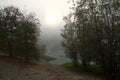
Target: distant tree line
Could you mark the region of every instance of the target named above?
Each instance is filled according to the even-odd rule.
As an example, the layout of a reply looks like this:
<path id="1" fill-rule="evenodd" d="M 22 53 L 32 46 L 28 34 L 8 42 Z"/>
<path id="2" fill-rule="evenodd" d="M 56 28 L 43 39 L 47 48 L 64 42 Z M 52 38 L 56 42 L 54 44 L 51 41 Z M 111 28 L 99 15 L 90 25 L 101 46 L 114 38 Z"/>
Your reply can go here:
<path id="1" fill-rule="evenodd" d="M 0 52 L 10 55 L 12 57 L 19 57 L 24 58 L 27 62 L 29 59 L 33 59 L 38 60 L 40 56 L 39 52 L 38 52 L 36 44 L 38 39 L 39 39 L 40 33 L 40 28 L 38 27 L 40 24 L 39 20 L 35 17 L 35 14 L 29 13 L 31 14 L 26 14 L 18 8 L 17 8 L 13 6 L 9 6 L 7 7 L 1 8 L 0 11 Z"/>
<path id="2" fill-rule="evenodd" d="M 75 68 L 81 63 L 86 70 L 92 62 L 93 63 L 101 67 L 104 75 L 109 76 L 109 80 L 120 80 L 120 38 L 120 1 L 118 0 L 75 0 L 77 1 L 72 0 L 74 5 L 72 8 L 73 10 L 73 12 L 68 15 L 69 16 L 64 17 L 66 24 L 63 29 L 61 34 L 63 38 L 63 42 L 62 44 L 65 50 L 66 55 L 71 59 L 73 63 Z"/>

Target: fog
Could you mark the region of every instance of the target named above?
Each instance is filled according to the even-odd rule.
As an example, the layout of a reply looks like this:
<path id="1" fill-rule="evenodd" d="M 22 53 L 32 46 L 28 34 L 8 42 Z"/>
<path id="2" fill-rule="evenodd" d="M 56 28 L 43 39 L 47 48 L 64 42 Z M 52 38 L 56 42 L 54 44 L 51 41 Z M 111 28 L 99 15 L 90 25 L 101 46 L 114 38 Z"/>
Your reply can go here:
<path id="1" fill-rule="evenodd" d="M 62 29 L 63 29 L 64 24 L 65 24 L 63 20 L 63 16 L 65 16 L 70 12 L 69 8 L 71 4 L 69 4 L 68 5 L 67 0 L 0 0 L 0 6 L 3 7 L 12 5 L 17 7 L 24 11 L 26 13 L 34 12 L 40 21 L 41 25 L 40 27 L 41 31 L 41 40 L 38 42 L 41 44 L 45 44 L 46 46 L 47 51 L 46 54 L 47 55 L 51 56 L 56 58 L 56 60 L 49 63 L 58 64 L 62 64 L 66 62 L 67 62 L 71 61 L 65 56 L 64 51 L 64 50 L 61 45 L 62 39 L 61 34 L 60 36 L 61 30 Z M 55 20 L 51 22 L 52 17 L 53 18 L 55 18 Z M 48 18 L 51 17 L 51 19 Z"/>
<path id="2" fill-rule="evenodd" d="M 52 27 L 44 27 L 46 26 L 42 27 L 41 28 L 41 32 L 42 30 L 41 37 L 41 41 L 40 42 L 46 45 L 47 50 L 46 54 L 50 56 L 54 57 L 58 60 L 56 60 L 49 63 L 58 64 L 62 64 L 66 62 L 67 62 L 71 61 L 67 58 L 66 58 L 63 47 L 61 46 L 62 38 L 60 34 L 61 32 L 62 27 L 63 29 L 63 25 L 60 26 L 56 27 L 58 28 L 54 27 L 50 28 Z"/>

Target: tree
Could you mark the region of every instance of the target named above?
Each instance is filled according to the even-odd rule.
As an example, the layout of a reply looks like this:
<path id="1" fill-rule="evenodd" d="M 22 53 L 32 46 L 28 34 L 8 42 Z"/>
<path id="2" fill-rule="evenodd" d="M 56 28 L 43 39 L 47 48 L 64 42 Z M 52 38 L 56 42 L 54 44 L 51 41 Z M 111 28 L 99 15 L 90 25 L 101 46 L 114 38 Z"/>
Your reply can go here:
<path id="1" fill-rule="evenodd" d="M 114 79 L 118 78 L 117 76 L 119 72 L 119 66 L 118 68 L 119 62 L 118 56 L 119 58 L 119 51 L 120 37 L 118 33 L 120 29 L 119 24 L 120 26 L 119 19 L 120 21 L 120 16 L 119 9 L 120 11 L 119 5 L 118 7 L 119 1 L 117 0 L 88 0 L 90 1 L 84 0 L 80 0 L 82 1 L 78 1 L 77 8 L 76 6 L 75 13 L 76 21 L 78 24 L 79 25 L 78 30 L 78 36 L 80 36 L 81 37 L 77 37 L 83 42 L 80 42 L 80 52 L 82 52 L 84 56 L 80 55 L 80 57 L 86 59 L 86 57 L 90 50 L 90 55 L 88 55 L 88 57 L 93 56 L 93 60 L 92 61 L 96 63 L 96 64 L 101 66 L 103 70 L 106 75 L 111 75 Z M 91 47 L 91 48 L 89 47 L 90 45 Z M 87 50 L 87 55 L 86 53 Z"/>
<path id="2" fill-rule="evenodd" d="M 1 32 L 0 38 L 1 40 L 0 41 L 1 47 L 0 47 L 2 51 L 6 51 L 4 52 L 9 53 L 10 56 L 13 56 L 14 52 L 14 48 L 13 50 L 14 46 L 14 43 L 16 39 L 15 40 L 16 36 L 15 35 L 18 28 L 17 28 L 19 24 L 18 25 L 20 18 L 21 20 L 22 15 L 21 11 L 19 9 L 12 6 L 8 7 L 6 7 L 0 10 L 0 15 L 1 13 L 0 20 L 1 24 L 0 25 L 0 32 L 1 30 L 0 34 Z"/>
<path id="3" fill-rule="evenodd" d="M 65 52 L 67 56 L 68 57 L 72 60 L 75 70 L 77 66 L 78 68 L 78 57 L 77 46 L 77 42 L 75 30 L 75 25 L 73 21 L 72 23 L 72 16 L 74 15 L 70 14 L 69 15 L 68 17 L 64 17 L 65 22 L 66 20 L 66 25 L 65 25 L 63 30 L 62 31 L 61 35 L 64 39 L 62 43 L 63 46 L 65 50 Z"/>
<path id="4" fill-rule="evenodd" d="M 65 17 L 66 25 L 64 26 L 64 30 L 62 32 L 62 36 L 64 39 L 63 43 L 63 47 L 64 47 L 66 52 L 64 53 L 68 54 L 68 56 L 72 59 L 73 59 L 72 61 L 75 65 L 75 63 L 77 64 L 81 63 L 83 66 L 83 68 L 87 70 L 87 68 L 92 60 L 93 56 L 91 53 L 92 51 L 92 47 L 93 45 L 91 43 L 92 39 L 89 37 L 92 36 L 93 32 L 92 29 L 93 31 L 93 27 L 89 27 L 93 24 L 90 23 L 89 15 L 90 16 L 88 11 L 90 10 L 84 7 L 86 6 L 83 6 L 83 7 L 79 9 L 78 7 L 77 7 L 75 12 L 71 15 L 71 14 L 67 16 L 69 17 Z"/>
<path id="5" fill-rule="evenodd" d="M 9 53 L 10 56 L 15 56 L 15 57 L 17 56 L 25 58 L 26 62 L 27 61 L 30 59 L 39 59 L 39 54 L 36 43 L 37 43 L 38 39 L 38 38 L 40 35 L 40 28 L 38 27 L 39 25 L 39 21 L 35 16 L 35 15 L 31 13 L 32 14 L 27 15 L 25 14 L 17 8 L 13 6 L 9 6 L 11 7 L 6 7 L 0 10 L 0 34 L 1 32 L 0 37 L 0 51 L 4 52 L 5 53 Z"/>
<path id="6" fill-rule="evenodd" d="M 74 31 L 77 36 L 76 38 L 78 42 L 77 42 L 78 44 L 74 46 L 77 47 L 77 50 L 80 56 L 80 60 L 85 67 L 87 63 L 88 65 L 91 61 L 98 65 L 103 69 L 104 75 L 110 76 L 111 79 L 114 79 L 119 80 L 120 66 L 120 59 L 119 61 L 120 56 L 119 52 L 120 46 L 120 34 L 119 36 L 120 28 L 120 6 L 119 8 L 120 1 L 118 0 L 77 0 L 77 2 L 75 8 L 72 8 L 74 12 L 74 20 L 75 26 L 73 26 Z M 69 29 L 66 30 L 70 31 Z M 67 36 L 69 35 L 68 33 Z"/>
<path id="7" fill-rule="evenodd" d="M 100 44 L 96 43 L 98 45 L 95 45 L 100 47 L 96 48 L 97 52 L 96 50 L 96 57 L 95 62 L 99 61 L 98 62 L 98 63 L 102 68 L 103 69 L 105 74 L 108 75 L 108 74 L 111 75 L 112 78 L 110 79 L 117 79 L 118 77 L 119 72 L 118 72 L 120 68 L 118 67 L 119 63 L 118 65 L 119 60 L 118 59 L 119 48 L 120 40 L 119 42 L 120 36 L 118 33 L 120 32 L 120 26 L 119 28 L 120 23 L 119 22 L 120 18 L 119 18 L 120 16 L 118 2 L 117 0 L 116 1 L 112 0 L 108 1 L 103 1 L 101 0 L 101 4 L 97 6 L 98 8 L 98 10 L 93 9 L 94 12 L 98 12 L 99 13 L 99 16 L 97 16 L 98 14 L 95 13 L 93 16 L 95 18 L 93 19 L 95 23 L 94 24 L 96 27 L 97 36 L 100 36 L 98 37 L 100 38 L 96 37 L 99 43 Z"/>
<path id="8" fill-rule="evenodd" d="M 77 38 L 79 42 L 78 43 L 79 58 L 81 62 L 81 64 L 82 64 L 84 69 L 87 70 L 87 68 L 88 68 L 90 63 L 91 63 L 93 56 L 93 55 L 91 54 L 93 50 L 92 46 L 93 48 L 92 42 L 93 44 L 92 40 L 94 40 L 90 37 L 92 37 L 94 33 L 93 34 L 94 30 L 94 26 L 93 28 L 91 21 L 90 23 L 90 15 L 89 8 L 84 8 L 87 7 L 82 4 L 84 3 L 82 1 L 77 7 L 75 12 L 75 16 L 76 26 L 77 24 L 76 28 Z M 78 6 L 82 5 L 81 7 Z"/>
<path id="9" fill-rule="evenodd" d="M 40 57 L 40 55 L 37 48 L 37 43 L 36 45 L 39 35 L 40 37 L 40 30 L 38 26 L 39 22 L 38 19 L 35 18 L 34 14 L 31 14 L 27 16 L 24 16 L 22 21 L 21 22 L 21 26 L 18 27 L 19 32 L 18 30 L 17 35 L 18 36 L 19 36 L 17 39 L 17 47 L 16 51 L 18 54 L 19 55 L 25 58 L 26 62 L 27 61 L 30 59 L 34 59 L 38 60 Z"/>

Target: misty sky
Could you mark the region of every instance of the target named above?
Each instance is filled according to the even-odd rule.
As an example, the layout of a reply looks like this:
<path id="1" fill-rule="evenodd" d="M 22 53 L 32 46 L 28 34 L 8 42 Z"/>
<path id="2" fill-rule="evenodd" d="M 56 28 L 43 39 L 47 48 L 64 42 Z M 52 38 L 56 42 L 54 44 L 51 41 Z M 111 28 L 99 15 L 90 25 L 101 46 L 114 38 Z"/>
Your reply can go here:
<path id="1" fill-rule="evenodd" d="M 56 20 L 57 24 L 56 25 L 63 23 L 63 19 L 62 21 L 63 16 L 65 16 L 68 12 L 69 14 L 69 8 L 70 4 L 67 3 L 67 0 L 0 0 L 0 6 L 13 5 L 19 7 L 21 9 L 26 11 L 27 12 L 35 12 L 37 16 L 40 20 L 42 24 L 43 25 L 50 26 L 48 25 L 47 25 L 47 21 L 49 17 L 53 16 L 55 17 L 57 21 Z"/>
<path id="2" fill-rule="evenodd" d="M 61 45 L 62 37 L 60 35 L 62 27 L 63 29 L 64 24 L 65 24 L 63 20 L 63 16 L 66 16 L 70 11 L 69 6 L 70 8 L 70 4 L 67 3 L 67 0 L 0 0 L 0 7 L 4 7 L 10 5 L 8 6 L 12 5 L 15 6 L 19 8 L 27 13 L 32 12 L 34 12 L 39 19 L 41 24 L 42 24 L 41 27 L 41 41 L 40 41 L 41 43 L 46 45 L 47 47 L 47 54 L 51 55 L 52 56 L 57 57 L 61 60 L 65 60 L 62 58 L 65 56 L 63 52 L 63 49 Z"/>

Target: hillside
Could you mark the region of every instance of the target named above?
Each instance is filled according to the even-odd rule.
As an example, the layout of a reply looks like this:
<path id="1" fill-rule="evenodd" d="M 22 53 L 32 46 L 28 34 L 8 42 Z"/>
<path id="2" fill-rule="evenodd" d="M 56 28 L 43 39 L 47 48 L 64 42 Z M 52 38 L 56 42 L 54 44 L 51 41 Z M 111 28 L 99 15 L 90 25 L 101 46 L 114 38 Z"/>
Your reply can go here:
<path id="1" fill-rule="evenodd" d="M 23 61 L 19 60 L 19 59 L 0 56 L 0 80 L 102 80 L 96 77 L 86 75 L 78 74 L 80 75 L 71 72 L 65 69 L 61 66 L 60 66 L 49 64 L 45 62 L 42 62 L 42 60 L 39 64 L 34 62 L 28 63 L 24 63 Z"/>

